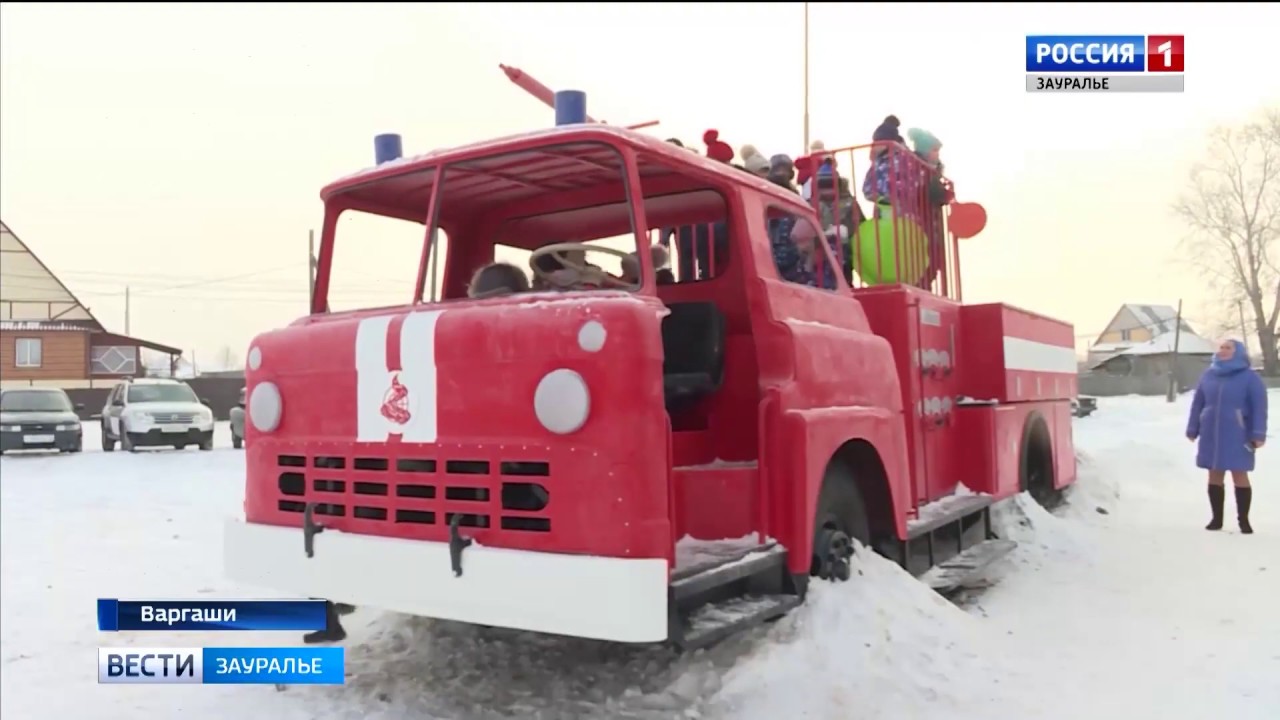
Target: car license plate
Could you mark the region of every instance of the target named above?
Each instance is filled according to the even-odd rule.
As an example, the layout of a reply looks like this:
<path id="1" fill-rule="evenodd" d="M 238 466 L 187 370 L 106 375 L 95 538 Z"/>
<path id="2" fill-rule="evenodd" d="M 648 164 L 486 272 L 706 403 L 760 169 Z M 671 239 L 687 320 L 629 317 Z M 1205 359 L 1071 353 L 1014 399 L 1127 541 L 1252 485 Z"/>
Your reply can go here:
<path id="1" fill-rule="evenodd" d="M 183 425 L 163 425 L 159 427 L 162 433 L 185 433 L 188 431 L 188 427 Z"/>
<path id="2" fill-rule="evenodd" d="M 24 443 L 33 444 L 52 443 L 55 439 L 55 435 L 26 435 L 23 437 Z"/>

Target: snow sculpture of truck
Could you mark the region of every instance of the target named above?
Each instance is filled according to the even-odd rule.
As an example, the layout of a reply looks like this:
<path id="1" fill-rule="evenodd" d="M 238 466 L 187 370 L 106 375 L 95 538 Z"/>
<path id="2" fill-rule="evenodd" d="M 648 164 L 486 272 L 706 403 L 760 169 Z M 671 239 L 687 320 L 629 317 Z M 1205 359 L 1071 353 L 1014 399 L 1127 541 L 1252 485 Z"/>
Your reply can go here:
<path id="1" fill-rule="evenodd" d="M 228 574 L 246 585 L 435 618 L 630 643 L 671 641 L 685 647 L 705 646 L 744 626 L 778 617 L 802 603 L 812 578 L 849 581 L 852 553 L 878 550 L 942 591 L 954 587 L 1014 545 L 991 532 L 990 505 L 1025 490 L 1044 501 L 1076 479 L 1071 423 L 1076 384 L 1072 326 L 1003 304 L 961 304 L 955 241 L 946 244 L 946 266 L 928 282 L 852 287 L 858 273 L 838 273 L 832 289 L 783 280 L 771 252 L 770 228 L 779 217 L 818 228 L 819 216 L 799 195 L 739 169 L 640 133 L 601 124 L 577 123 L 392 161 L 332 183 L 322 191 L 325 211 L 311 313 L 289 326 L 256 336 L 248 352 L 245 517 L 228 524 L 225 549 Z M 421 223 L 423 243 L 413 293 L 400 307 L 328 312 L 335 248 L 344 243 L 377 253 L 368 237 L 339 237 L 338 219 L 353 210 Z M 564 288 L 469 299 L 468 282 L 478 268 L 519 251 L 571 264 L 565 241 L 605 269 L 620 250 L 638 253 L 639 283 L 622 289 Z M 674 283 L 660 284 L 648 247 L 663 236 L 676 236 Z M 866 148 L 837 151 L 839 171 L 856 178 Z M 909 187 L 892 200 L 899 214 L 929 214 Z M 815 243 L 816 264 L 841 267 L 840 248 Z M 335 612 L 329 629 L 311 640 L 342 638 Z"/>

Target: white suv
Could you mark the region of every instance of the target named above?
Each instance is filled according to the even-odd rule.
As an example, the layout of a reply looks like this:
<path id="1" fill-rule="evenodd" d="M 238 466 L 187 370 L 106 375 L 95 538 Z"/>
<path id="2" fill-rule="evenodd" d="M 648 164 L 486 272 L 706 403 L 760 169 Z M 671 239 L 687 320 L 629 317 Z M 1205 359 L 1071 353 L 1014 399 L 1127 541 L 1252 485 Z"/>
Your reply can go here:
<path id="1" fill-rule="evenodd" d="M 113 451 L 118 441 L 122 450 L 135 451 L 140 447 L 171 446 L 181 450 L 191 444 L 198 445 L 201 450 L 212 450 L 214 424 L 211 410 L 201 401 L 187 384 L 178 380 L 138 378 L 122 382 L 111 391 L 102 412 L 102 447 L 104 451 Z"/>

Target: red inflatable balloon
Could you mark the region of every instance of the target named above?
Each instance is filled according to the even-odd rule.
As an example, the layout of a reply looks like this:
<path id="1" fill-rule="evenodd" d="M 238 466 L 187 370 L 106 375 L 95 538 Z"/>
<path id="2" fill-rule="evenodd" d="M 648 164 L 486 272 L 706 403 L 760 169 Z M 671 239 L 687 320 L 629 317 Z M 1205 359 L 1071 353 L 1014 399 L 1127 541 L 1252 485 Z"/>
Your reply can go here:
<path id="1" fill-rule="evenodd" d="M 958 239 L 966 239 L 974 237 L 984 229 L 987 221 L 987 215 L 985 209 L 978 203 L 953 202 L 950 207 L 950 213 L 948 224 L 951 231 Z"/>

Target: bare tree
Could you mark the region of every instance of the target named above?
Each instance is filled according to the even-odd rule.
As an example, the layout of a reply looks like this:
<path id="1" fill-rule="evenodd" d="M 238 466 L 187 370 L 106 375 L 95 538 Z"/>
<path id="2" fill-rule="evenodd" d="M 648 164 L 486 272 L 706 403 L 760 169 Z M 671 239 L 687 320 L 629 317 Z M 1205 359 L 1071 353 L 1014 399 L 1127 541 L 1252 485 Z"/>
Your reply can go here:
<path id="1" fill-rule="evenodd" d="M 217 357 L 217 362 L 220 370 L 234 370 L 241 369 L 242 366 L 237 355 L 230 346 L 224 345 L 219 351 Z"/>
<path id="2" fill-rule="evenodd" d="M 1261 350 L 1264 371 L 1272 375 L 1280 374 L 1280 350 L 1278 346 L 1277 321 L 1280 317 L 1280 108 L 1266 108 L 1256 120 L 1237 128 L 1219 128 L 1211 133 L 1207 161 L 1193 169 L 1188 189 L 1173 206 L 1176 213 L 1186 222 L 1192 233 L 1183 241 L 1196 268 L 1203 273 L 1218 294 L 1224 310 L 1243 302 Z"/>

